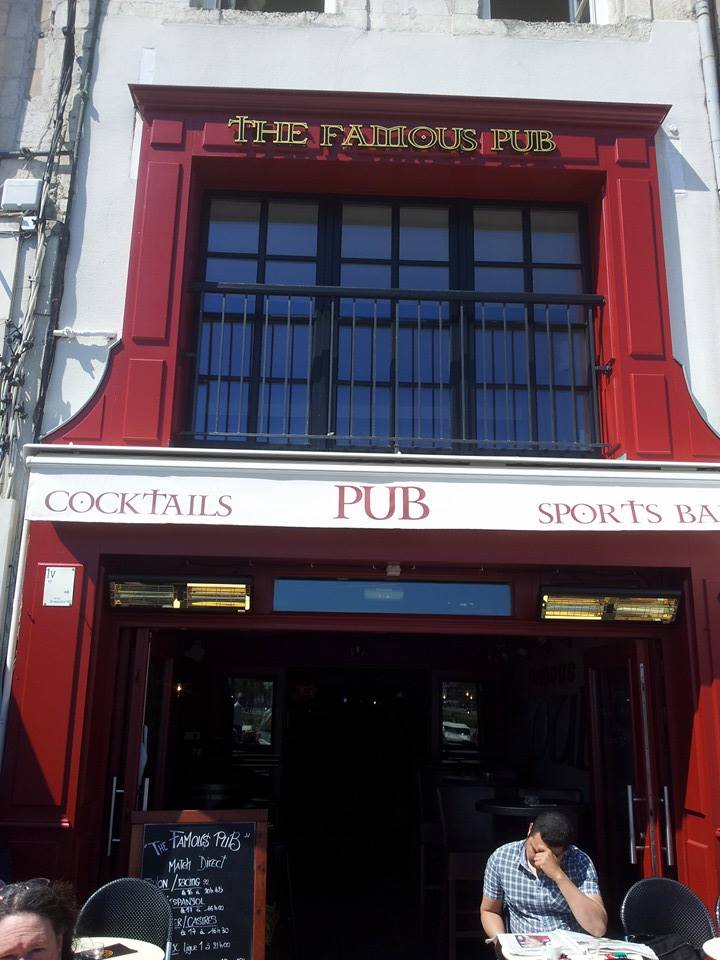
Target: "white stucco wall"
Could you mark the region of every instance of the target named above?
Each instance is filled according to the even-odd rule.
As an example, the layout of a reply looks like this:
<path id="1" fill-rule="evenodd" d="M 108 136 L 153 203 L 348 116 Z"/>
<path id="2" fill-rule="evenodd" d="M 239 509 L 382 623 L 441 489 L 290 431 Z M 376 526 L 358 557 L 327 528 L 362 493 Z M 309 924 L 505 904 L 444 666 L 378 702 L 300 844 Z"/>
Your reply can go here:
<path id="1" fill-rule="evenodd" d="M 93 88 L 71 230 L 72 239 L 60 325 L 121 332 L 135 185 L 131 169 L 134 117 L 127 86 L 131 82 L 217 86 L 323 89 L 484 96 L 669 103 L 673 105 L 659 141 L 664 236 L 670 292 L 674 349 L 701 410 L 714 428 L 720 432 L 720 382 L 716 374 L 720 351 L 720 222 L 695 24 L 689 0 L 654 0 L 655 21 L 650 21 L 650 0 L 605 3 L 608 14 L 629 16 L 621 22 L 604 25 L 532 24 L 477 20 L 475 0 L 344 0 L 344 13 L 307 15 L 219 14 L 190 9 L 186 0 L 110 0 L 101 33 L 97 77 Z M 100 341 L 59 344 L 43 425 L 48 432 L 64 422 L 89 400 L 101 380 L 109 351 Z"/>

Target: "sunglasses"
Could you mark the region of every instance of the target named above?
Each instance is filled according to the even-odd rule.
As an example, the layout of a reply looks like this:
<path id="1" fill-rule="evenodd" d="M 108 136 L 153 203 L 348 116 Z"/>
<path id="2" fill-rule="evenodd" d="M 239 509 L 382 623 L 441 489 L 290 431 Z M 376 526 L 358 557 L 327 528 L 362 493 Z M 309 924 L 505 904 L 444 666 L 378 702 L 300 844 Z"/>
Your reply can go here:
<path id="1" fill-rule="evenodd" d="M 39 887 L 45 887 L 51 884 L 50 878 L 35 878 L 25 881 L 7 884 L 0 881 L 0 902 L 18 892 L 28 890 Z"/>

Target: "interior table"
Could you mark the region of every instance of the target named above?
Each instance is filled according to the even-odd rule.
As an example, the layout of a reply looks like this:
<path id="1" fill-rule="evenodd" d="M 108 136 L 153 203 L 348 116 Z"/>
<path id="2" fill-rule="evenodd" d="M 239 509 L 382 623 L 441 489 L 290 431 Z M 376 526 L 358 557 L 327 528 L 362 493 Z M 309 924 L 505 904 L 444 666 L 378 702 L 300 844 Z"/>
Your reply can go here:
<path id="1" fill-rule="evenodd" d="M 77 938 L 73 943 L 73 954 L 77 957 L 90 951 L 103 949 L 103 954 L 97 960 L 112 960 L 116 957 L 120 960 L 163 960 L 165 952 L 161 947 L 145 941 L 119 936 L 108 935 L 104 936 L 83 937 Z M 96 960 L 94 956 L 88 956 L 86 960 Z"/>
<path id="2" fill-rule="evenodd" d="M 558 807 L 558 803 L 552 803 L 533 805 L 506 803 L 497 803 L 480 800 L 476 804 L 476 810 L 499 816 L 525 818 L 531 818 L 537 815 L 541 810 Z"/>

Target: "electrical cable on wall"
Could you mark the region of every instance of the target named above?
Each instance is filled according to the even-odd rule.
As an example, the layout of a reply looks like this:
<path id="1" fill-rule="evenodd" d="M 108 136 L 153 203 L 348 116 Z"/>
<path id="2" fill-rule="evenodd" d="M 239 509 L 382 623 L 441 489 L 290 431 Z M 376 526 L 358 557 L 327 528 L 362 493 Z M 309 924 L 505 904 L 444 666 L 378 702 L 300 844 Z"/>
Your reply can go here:
<path id="1" fill-rule="evenodd" d="M 17 321 L 12 318 L 8 320 L 2 359 L 0 363 L 0 496 L 11 496 L 12 482 L 17 461 L 24 422 L 31 413 L 26 406 L 26 357 L 34 345 L 38 299 L 49 238 L 58 227 L 63 233 L 67 230 L 64 220 L 51 221 L 48 217 L 47 206 L 53 187 L 56 183 L 64 151 L 67 104 L 71 89 L 75 57 L 75 29 L 77 0 L 68 0 L 66 25 L 63 29 L 65 39 L 57 95 L 51 118 L 51 135 L 42 180 L 41 194 L 35 230 L 20 232 L 20 242 L 36 236 L 37 244 L 32 274 L 28 279 L 28 300 Z"/>

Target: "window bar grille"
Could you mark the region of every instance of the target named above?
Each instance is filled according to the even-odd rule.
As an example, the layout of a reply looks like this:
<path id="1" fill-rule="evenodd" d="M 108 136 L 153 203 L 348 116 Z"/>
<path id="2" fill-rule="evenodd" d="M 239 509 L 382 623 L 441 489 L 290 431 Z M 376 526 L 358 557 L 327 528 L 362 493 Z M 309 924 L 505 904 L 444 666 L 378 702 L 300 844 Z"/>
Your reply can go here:
<path id="1" fill-rule="evenodd" d="M 353 297 L 351 312 L 350 360 L 350 382 L 348 394 L 348 433 L 350 438 L 354 437 L 354 408 L 355 386 L 355 366 L 356 344 L 356 322 L 357 300 Z"/>
<path id="2" fill-rule="evenodd" d="M 545 303 L 545 322 L 547 341 L 548 369 L 548 383 L 551 429 L 551 443 L 557 444 L 557 418 L 555 388 L 555 360 L 554 343 L 550 320 L 550 305 Z"/>
<path id="3" fill-rule="evenodd" d="M 236 434 L 240 435 L 244 406 L 245 367 L 247 351 L 247 336 L 248 330 L 247 325 L 248 295 L 244 295 L 243 300 L 241 331 L 240 372 L 238 391 L 238 404 Z"/>
<path id="4" fill-rule="evenodd" d="M 214 318 L 210 324 L 210 333 L 208 343 L 207 368 L 207 406 L 205 418 L 205 431 L 212 434 L 212 421 L 213 401 L 217 403 L 217 398 L 214 397 L 212 376 L 213 368 L 213 359 L 215 356 L 215 342 L 217 334 L 217 324 Z"/>
<path id="5" fill-rule="evenodd" d="M 537 387 L 533 388 L 534 332 L 534 328 L 530 321 L 532 307 L 527 307 L 523 310 L 525 321 L 525 377 L 527 400 L 528 424 L 528 438 L 531 443 L 537 439 L 536 425 L 537 426 L 536 408 Z"/>
<path id="6" fill-rule="evenodd" d="M 412 430 L 412 435 L 423 440 L 422 420 L 421 413 L 422 385 L 420 343 L 422 333 L 421 326 L 421 313 L 422 309 L 420 299 L 416 303 L 416 325 L 415 346 L 413 364 L 415 368 L 414 407 L 415 412 Z"/>
<path id="7" fill-rule="evenodd" d="M 305 390 L 305 433 L 308 438 L 311 433 L 311 394 L 312 372 L 312 357 L 314 333 L 314 319 L 316 315 L 317 307 L 317 301 L 311 298 L 308 301 L 308 320 L 307 343 L 306 375 Z"/>
<path id="8" fill-rule="evenodd" d="M 372 327 L 372 337 L 370 357 L 371 391 L 370 395 L 369 416 L 369 420 L 370 444 L 374 446 L 377 435 L 376 426 L 377 408 L 376 401 L 377 379 L 377 325 L 378 303 L 377 299 L 373 299 Z"/>
<path id="9" fill-rule="evenodd" d="M 444 408 L 444 377 L 443 354 L 443 337 L 444 333 L 442 312 L 443 308 L 442 303 L 438 302 L 438 329 L 437 340 L 438 346 L 437 351 L 433 348 L 431 352 L 432 364 L 432 392 L 433 436 L 436 445 L 439 431 L 441 439 L 445 439 Z M 437 404 L 436 399 L 435 383 L 438 383 L 437 396 Z"/>
<path id="10" fill-rule="evenodd" d="M 535 319 L 535 304 L 527 304 L 523 311 L 525 325 L 527 364 L 527 386 L 530 417 L 528 431 L 528 439 L 531 444 L 538 444 L 540 436 L 540 420 L 538 406 L 538 393 L 537 360 Z"/>
<path id="11" fill-rule="evenodd" d="M 577 400 L 579 395 L 576 389 L 575 360 L 575 349 L 574 332 L 572 328 L 571 315 L 571 308 L 566 305 L 565 310 L 567 333 L 567 339 L 569 354 L 569 373 L 573 436 L 573 442 L 577 445 L 580 439 L 577 415 Z"/>
<path id="12" fill-rule="evenodd" d="M 200 376 L 202 356 L 202 343 L 205 330 L 205 326 L 203 322 L 205 311 L 205 297 L 202 293 L 199 298 L 199 311 L 196 346 L 195 361 L 194 390 L 194 400 L 192 414 L 192 424 L 196 433 L 207 433 L 207 392 L 205 399 L 205 407 L 203 419 L 204 423 L 204 429 L 199 431 L 199 425 L 197 416 L 198 410 L 198 403 L 201 393 L 200 380 Z"/>
<path id="13" fill-rule="evenodd" d="M 459 326 L 460 348 L 460 408 L 461 420 L 460 424 L 461 440 L 465 441 L 467 438 L 467 416 L 465 366 L 465 334 L 464 311 L 464 302 L 461 301 L 459 307 Z M 467 449 L 463 444 L 463 450 Z"/>
<path id="14" fill-rule="evenodd" d="M 517 442 L 518 438 L 517 418 L 518 418 L 520 402 L 518 384 L 516 381 L 516 365 L 517 341 L 512 326 L 509 338 L 510 367 L 508 379 L 511 385 L 510 388 L 512 403 L 513 442 Z"/>
<path id="15" fill-rule="evenodd" d="M 505 388 L 504 392 L 505 400 L 505 439 L 508 441 L 514 440 L 516 431 L 513 429 L 513 437 L 510 436 L 511 413 L 510 394 L 510 378 L 508 370 L 508 354 L 507 331 L 507 304 L 505 301 L 502 306 L 503 351 L 504 376 Z"/>
<path id="16" fill-rule="evenodd" d="M 594 326 L 596 317 L 594 308 L 587 306 L 583 306 L 579 308 L 583 313 L 585 322 L 587 353 L 587 377 L 590 387 L 592 402 L 592 418 L 594 435 L 599 441 L 600 435 L 600 427 L 599 404 L 597 380 L 597 371 L 600 361 L 597 351 Z"/>
<path id="17" fill-rule="evenodd" d="M 236 324 L 231 318 L 227 325 L 228 346 L 227 353 L 227 373 L 225 374 L 226 392 L 226 401 L 222 427 L 222 432 L 226 436 L 229 429 L 234 392 L 234 384 L 232 360 L 234 353 L 235 331 Z"/>
<path id="18" fill-rule="evenodd" d="M 342 321 L 349 338 L 342 351 L 344 400 L 338 403 L 337 355 L 336 311 L 345 292 L 335 288 L 320 288 L 330 309 L 329 333 L 327 316 L 314 315 L 318 305 L 305 289 L 207 288 L 210 302 L 202 300 L 194 376 L 195 400 L 193 427 L 196 442 L 219 436 L 244 442 L 317 442 L 321 433 L 334 434 L 332 429 L 318 431 L 317 408 L 327 402 L 329 428 L 342 414 L 345 441 L 400 449 L 404 447 L 455 448 L 470 442 L 479 447 L 495 448 L 523 446 L 570 449 L 597 448 L 599 432 L 594 337 L 596 298 L 585 296 L 470 298 L 449 290 L 446 297 L 412 291 L 379 299 L 378 291 L 347 291 L 350 310 Z M 319 347 L 329 349 L 331 366 L 328 378 L 318 371 Z M 532 368 L 543 335 L 548 373 Z M 472 344 L 465 343 L 465 308 L 473 305 Z M 389 380 L 382 372 L 388 333 L 391 347 Z M 518 410 L 524 405 L 532 415 L 528 432 Z M 452 301 L 458 306 L 447 325 L 443 312 Z M 315 337 L 320 319 L 326 332 L 323 346 Z M 521 303 L 525 322 L 521 328 L 513 314 Z M 445 350 L 444 336 L 452 332 L 452 355 Z M 297 390 L 305 388 L 305 400 L 296 405 Z M 391 309 L 389 324 L 381 310 L 387 302 Z M 297 369 L 307 354 L 305 376 Z M 450 380 L 445 376 L 447 361 L 451 361 Z M 301 346 L 301 334 L 308 336 L 304 351 Z M 457 363 L 458 377 L 452 373 L 452 362 Z M 527 389 L 525 403 L 518 395 Z M 538 440 L 538 422 L 544 436 Z"/>
<path id="19" fill-rule="evenodd" d="M 219 349 L 217 357 L 216 396 L 215 409 L 215 416 L 214 433 L 219 433 L 219 422 L 222 390 L 223 380 L 222 375 L 225 325 L 226 303 L 226 295 L 222 295 L 221 302 L 220 328 L 219 339 Z"/>
<path id="20" fill-rule="evenodd" d="M 329 341 L 329 349 L 327 363 L 327 380 L 328 386 L 327 393 L 326 436 L 336 436 L 337 423 L 333 416 L 333 394 L 337 392 L 337 378 L 335 378 L 335 388 L 333 391 L 333 366 L 336 361 L 334 359 L 334 348 L 336 317 L 336 309 L 338 317 L 340 314 L 340 300 L 333 297 L 330 301 L 330 318 Z M 335 403 L 335 409 L 337 410 L 337 403 Z"/>
<path id="21" fill-rule="evenodd" d="M 391 435 L 395 452 L 398 451 L 399 406 L 399 331 L 400 305 L 398 300 L 394 300 L 394 307 L 393 350 L 393 383 L 394 387 L 393 408 L 394 421 L 392 427 L 392 431 Z"/>
<path id="22" fill-rule="evenodd" d="M 291 435 L 291 416 L 292 386 L 290 378 L 291 372 L 291 358 L 293 355 L 295 336 L 294 326 L 292 323 L 292 307 L 293 301 L 291 297 L 287 297 L 287 304 L 285 342 L 285 360 L 284 379 L 283 402 L 283 419 L 284 431 L 287 435 Z"/>
<path id="23" fill-rule="evenodd" d="M 489 425 L 488 416 L 488 360 L 487 337 L 486 314 L 486 304 L 483 300 L 480 305 L 481 309 L 481 340 L 482 374 L 483 410 L 483 423 L 482 440 L 488 440 Z"/>
<path id="24" fill-rule="evenodd" d="M 260 363 L 258 391 L 258 407 L 256 433 L 258 439 L 263 432 L 265 400 L 268 383 L 268 377 L 267 373 L 268 367 L 268 340 L 270 309 L 270 297 L 265 295 L 263 303 L 263 320 L 261 340 Z M 270 370 L 272 362 L 272 345 L 270 351 Z M 270 401 L 268 396 L 268 407 Z"/>

